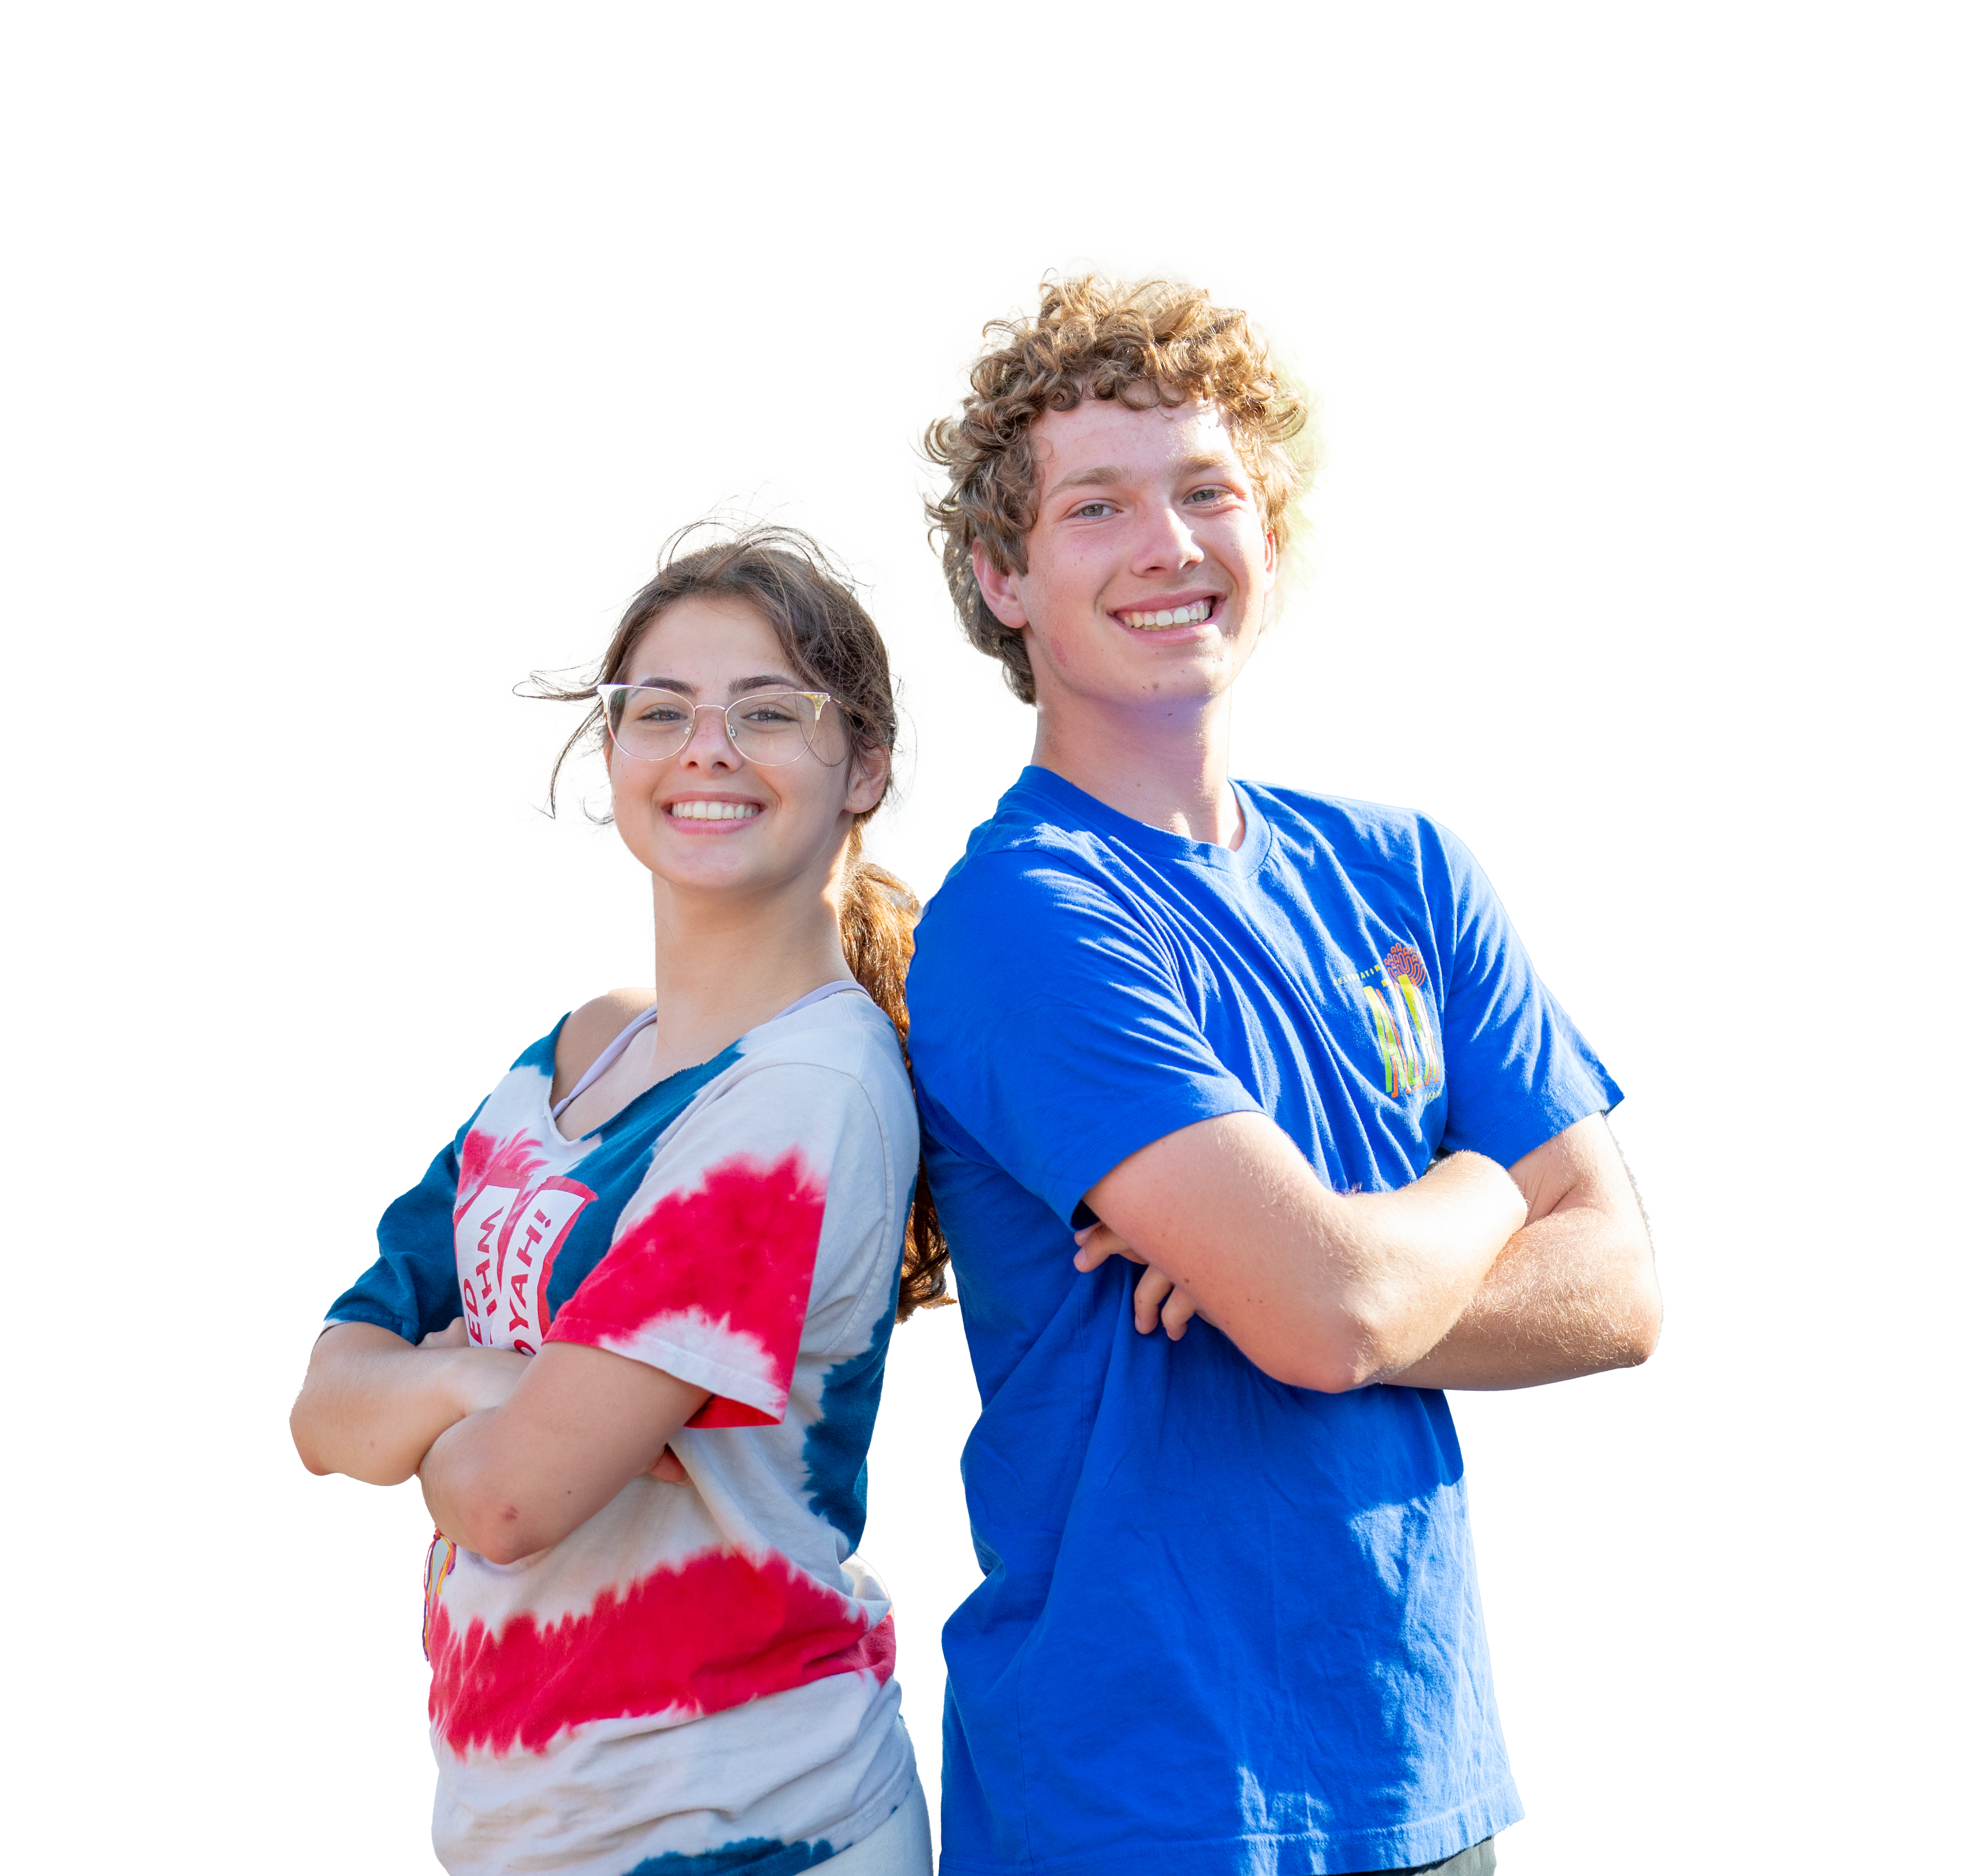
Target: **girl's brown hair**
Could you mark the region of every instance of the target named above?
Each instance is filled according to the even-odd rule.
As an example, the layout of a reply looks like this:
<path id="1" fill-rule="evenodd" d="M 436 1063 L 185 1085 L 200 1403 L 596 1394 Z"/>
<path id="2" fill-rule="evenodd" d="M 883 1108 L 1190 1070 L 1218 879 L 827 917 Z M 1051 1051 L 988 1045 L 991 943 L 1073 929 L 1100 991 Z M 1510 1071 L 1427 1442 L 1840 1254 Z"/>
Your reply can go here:
<path id="1" fill-rule="evenodd" d="M 634 645 L 666 608 L 688 597 L 738 599 L 753 608 L 770 626 L 800 678 L 833 699 L 857 751 L 895 751 L 898 717 L 885 644 L 847 574 L 814 540 L 796 529 L 775 524 L 697 522 L 677 531 L 662 546 L 656 576 L 631 599 L 591 679 L 572 687 L 538 672 L 526 694 L 550 700 L 591 703 L 593 707 L 559 753 L 549 780 L 550 813 L 562 766 L 573 753 L 603 745 L 605 722 L 592 686 L 619 681 Z M 862 825 L 876 807 L 857 817 L 848 849 L 838 911 L 845 958 L 858 982 L 894 1023 L 909 1069 L 909 1017 L 903 992 L 920 904 L 907 885 L 861 855 Z M 948 1251 L 937 1220 L 923 1154 L 907 1222 L 897 1317 L 902 1323 L 918 1307 L 946 1302 Z"/>

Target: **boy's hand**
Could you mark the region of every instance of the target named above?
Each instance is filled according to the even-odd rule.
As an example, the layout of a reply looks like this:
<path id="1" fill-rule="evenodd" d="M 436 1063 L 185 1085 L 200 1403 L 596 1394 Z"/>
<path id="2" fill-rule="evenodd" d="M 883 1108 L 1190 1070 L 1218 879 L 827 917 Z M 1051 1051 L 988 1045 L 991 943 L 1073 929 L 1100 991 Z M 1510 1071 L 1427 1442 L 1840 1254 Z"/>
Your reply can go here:
<path id="1" fill-rule="evenodd" d="M 1135 1289 L 1133 1300 L 1134 1323 L 1140 1334 L 1149 1334 L 1162 1323 L 1169 1340 L 1176 1342 L 1183 1338 L 1189 1321 L 1196 1315 L 1202 1321 L 1211 1322 L 1187 1292 L 1156 1266 L 1147 1265 Z"/>
<path id="2" fill-rule="evenodd" d="M 1140 1334 L 1150 1334 L 1162 1323 L 1168 1337 L 1175 1342 L 1182 1339 L 1189 1320 L 1196 1315 L 1209 1323 L 1193 1300 L 1172 1278 L 1152 1264 L 1125 1239 L 1100 1220 L 1074 1234 L 1078 1247 L 1074 1261 L 1077 1269 L 1087 1274 L 1113 1254 L 1144 1266 L 1144 1274 L 1137 1281 L 1133 1298 L 1134 1323 Z"/>
<path id="3" fill-rule="evenodd" d="M 1115 1254 L 1143 1265 L 1148 1261 L 1124 1238 L 1100 1219 L 1074 1233 L 1078 1248 L 1073 1260 L 1077 1270 L 1086 1273 L 1094 1271 L 1110 1256 Z"/>

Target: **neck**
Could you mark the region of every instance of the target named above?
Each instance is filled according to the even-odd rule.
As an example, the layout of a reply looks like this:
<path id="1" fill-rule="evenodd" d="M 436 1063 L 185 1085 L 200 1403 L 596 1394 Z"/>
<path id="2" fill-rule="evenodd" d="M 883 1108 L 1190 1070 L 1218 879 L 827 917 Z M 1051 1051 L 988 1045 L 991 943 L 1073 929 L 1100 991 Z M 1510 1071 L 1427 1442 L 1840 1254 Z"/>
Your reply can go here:
<path id="1" fill-rule="evenodd" d="M 1244 831 L 1238 800 L 1228 780 L 1231 694 L 1224 691 L 1216 697 L 1120 707 L 1070 696 L 1038 698 L 1037 735 L 1031 759 L 1113 808 L 1143 823 L 1198 841 L 1236 848 Z"/>
<path id="2" fill-rule="evenodd" d="M 844 960 L 837 910 L 825 886 L 736 900 L 730 893 L 691 893 L 654 879 L 656 979 L 660 1011 L 656 1048 L 663 1072 L 702 1062 L 809 991 L 851 975 Z"/>

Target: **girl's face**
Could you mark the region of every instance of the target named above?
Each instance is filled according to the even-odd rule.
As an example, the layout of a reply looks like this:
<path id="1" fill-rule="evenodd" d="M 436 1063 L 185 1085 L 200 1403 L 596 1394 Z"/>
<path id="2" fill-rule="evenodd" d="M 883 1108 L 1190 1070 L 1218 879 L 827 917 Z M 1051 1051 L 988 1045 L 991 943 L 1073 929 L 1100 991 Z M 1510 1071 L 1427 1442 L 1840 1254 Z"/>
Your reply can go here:
<path id="1" fill-rule="evenodd" d="M 855 754 L 840 709 L 833 704 L 824 709 L 812 747 L 792 762 L 759 768 L 736 751 L 719 709 L 699 710 L 685 748 L 664 759 L 639 759 L 606 743 L 615 822 L 627 847 L 658 878 L 681 890 L 754 894 L 794 886 L 822 890 L 857 815 L 877 805 L 888 778 L 888 757 L 881 749 Z M 617 681 L 676 692 L 687 705 L 726 706 L 752 691 L 817 689 L 792 666 L 769 623 L 744 600 L 694 596 L 671 604 L 634 644 Z"/>

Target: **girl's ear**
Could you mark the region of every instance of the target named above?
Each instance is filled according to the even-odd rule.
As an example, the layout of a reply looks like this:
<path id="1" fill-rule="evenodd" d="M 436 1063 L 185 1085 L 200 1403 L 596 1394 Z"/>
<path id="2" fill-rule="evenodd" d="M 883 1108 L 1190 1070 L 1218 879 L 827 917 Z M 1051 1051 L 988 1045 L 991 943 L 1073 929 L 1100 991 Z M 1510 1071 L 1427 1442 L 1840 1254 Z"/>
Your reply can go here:
<path id="1" fill-rule="evenodd" d="M 845 805 L 851 813 L 861 815 L 874 809 L 883 799 L 890 774 L 890 753 L 875 745 L 854 751 L 850 762 L 848 784 Z"/>

